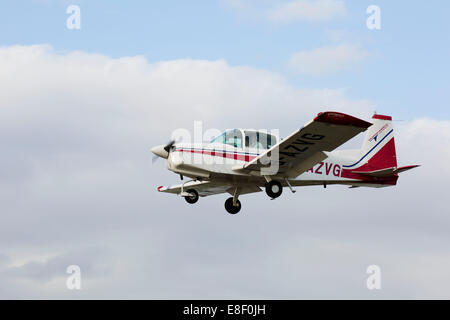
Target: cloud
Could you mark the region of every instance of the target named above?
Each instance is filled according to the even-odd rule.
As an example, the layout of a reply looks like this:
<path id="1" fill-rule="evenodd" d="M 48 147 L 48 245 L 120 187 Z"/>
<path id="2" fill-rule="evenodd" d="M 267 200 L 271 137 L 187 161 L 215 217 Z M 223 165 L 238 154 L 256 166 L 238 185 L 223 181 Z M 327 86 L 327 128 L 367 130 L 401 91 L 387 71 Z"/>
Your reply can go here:
<path id="1" fill-rule="evenodd" d="M 50 257 L 38 260 L 36 259 L 31 259 L 19 265 L 11 265 L 3 269 L 2 273 L 12 278 L 28 280 L 40 282 L 48 282 L 56 278 L 63 278 L 67 277 L 66 271 L 67 267 L 74 264 L 74 262 L 82 268 L 84 277 L 88 279 L 93 277 L 109 275 L 115 264 L 108 257 L 106 249 L 100 248 L 89 248 L 86 249 L 54 255 Z"/>
<path id="2" fill-rule="evenodd" d="M 281 4 L 271 9 L 268 14 L 269 20 L 276 22 L 306 21 L 325 21 L 346 15 L 346 8 L 343 0 L 296 0 Z"/>
<path id="3" fill-rule="evenodd" d="M 224 60 L 208 61 L 186 59 L 149 63 L 142 57 L 127 57 L 115 59 L 100 55 L 75 52 L 64 54 L 55 53 L 49 46 L 32 46 L 28 47 L 8 47 L 0 50 L 0 56 L 3 71 L 0 80 L 2 88 L 9 88 L 2 97 L 4 105 L 0 121 L 3 130 L 19 130 L 15 139 L 27 138 L 26 143 L 45 148 L 73 148 L 87 141 L 101 148 L 106 148 L 105 142 L 110 142 L 109 134 L 118 133 L 116 121 L 120 120 L 121 129 L 131 130 L 144 129 L 156 133 L 168 133 L 167 124 L 176 127 L 189 124 L 195 119 L 207 121 L 221 119 L 222 124 L 229 123 L 231 118 L 235 124 L 250 122 L 244 114 L 252 114 L 251 125 L 264 125 L 267 115 L 277 116 L 280 107 L 285 113 L 295 111 L 298 116 L 309 116 L 324 107 L 339 107 L 345 111 L 363 113 L 370 109 L 368 101 L 353 101 L 345 97 L 345 92 L 340 89 L 306 89 L 290 87 L 280 75 L 263 70 L 243 66 L 231 67 Z M 30 141 L 30 134 L 37 131 L 41 135 L 53 140 L 51 145 L 42 146 L 36 138 Z M 75 145 L 67 145 L 61 136 L 54 136 L 52 130 L 60 130 L 65 137 L 74 139 Z M 186 117 L 180 118 L 172 116 L 178 111 L 186 113 Z M 103 131 L 99 132 L 95 126 L 100 120 Z M 155 112 L 159 120 L 154 122 Z"/>
<path id="4" fill-rule="evenodd" d="M 101 247 L 84 247 L 73 250 L 67 250 L 63 253 L 53 253 L 47 256 L 36 254 L 32 257 L 17 257 L 17 251 L 8 256 L 4 254 L 8 263 L 0 264 L 0 282 L 5 285 L 0 289 L 0 297 L 5 298 L 38 298 L 42 299 L 54 297 L 65 298 L 75 297 L 71 291 L 66 288 L 66 280 L 69 275 L 67 272 L 67 268 L 75 263 L 81 268 L 82 283 L 82 287 L 89 290 L 93 286 L 99 281 L 112 275 L 114 271 L 116 263 L 108 254 L 108 249 Z"/>
<path id="5" fill-rule="evenodd" d="M 345 44 L 333 47 L 325 47 L 314 49 L 310 51 L 301 51 L 293 54 L 290 58 L 289 64 L 292 69 L 301 74 L 318 76 L 323 74 L 332 73 L 345 70 L 360 62 L 369 55 L 368 52 L 353 45 Z"/>
<path id="6" fill-rule="evenodd" d="M 0 143 L 2 150 L 0 167 L 0 298 L 152 298 L 156 299 L 209 298 L 289 299 L 304 298 L 421 298 L 448 297 L 449 235 L 446 227 L 450 222 L 442 201 L 450 172 L 445 167 L 449 160 L 450 123 L 443 120 L 424 119 L 395 123 L 399 164 L 423 164 L 421 168 L 402 174 L 397 187 L 378 190 L 337 186 L 326 188 L 300 188 L 295 195 L 285 191 L 280 199 L 271 202 L 264 194 L 242 196 L 242 213 L 232 217 L 223 210 L 225 195 L 203 198 L 194 207 L 175 196 L 157 193 L 156 185 L 177 183 L 178 177 L 166 170 L 162 160 L 151 166 L 150 146 L 166 142 L 172 130 L 181 127 L 192 129 L 193 120 L 204 120 L 204 126 L 224 129 L 232 127 L 279 128 L 284 136 L 306 123 L 319 111 L 333 109 L 368 118 L 374 103 L 366 100 L 352 100 L 344 90 L 325 88 L 308 89 L 293 87 L 279 74 L 244 66 L 232 66 L 223 60 L 212 61 L 187 59 L 151 62 L 142 57 L 113 58 L 85 52 L 56 52 L 48 45 L 0 47 Z M 383 278 L 383 291 L 375 293 L 365 289 L 366 268 L 373 263 L 381 266 Z M 64 277 L 68 264 L 81 265 L 83 291 L 67 291 Z M 434 267 L 431 275 L 423 261 Z"/>
<path id="7" fill-rule="evenodd" d="M 397 147 L 399 156 L 404 161 L 412 159 L 428 168 L 422 168 L 418 174 L 420 175 L 433 170 L 436 175 L 441 174 L 437 179 L 441 181 L 450 175 L 450 167 L 447 165 L 450 158 L 450 148 L 446 147 L 450 145 L 450 120 L 438 120 L 426 118 L 422 118 L 407 122 L 398 122 L 398 128 L 399 134 L 403 142 Z M 425 181 L 429 179 L 425 176 L 422 177 Z M 435 168 L 429 168 L 431 163 Z M 438 138 L 432 139 L 433 136 Z"/>

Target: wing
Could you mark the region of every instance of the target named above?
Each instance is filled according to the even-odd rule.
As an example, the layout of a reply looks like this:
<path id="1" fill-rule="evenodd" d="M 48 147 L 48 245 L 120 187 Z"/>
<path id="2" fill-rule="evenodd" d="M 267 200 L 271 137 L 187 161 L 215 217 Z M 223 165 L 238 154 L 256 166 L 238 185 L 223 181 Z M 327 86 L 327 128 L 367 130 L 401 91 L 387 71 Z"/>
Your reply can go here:
<path id="1" fill-rule="evenodd" d="M 192 181 L 184 184 L 183 191 L 187 191 L 190 189 L 194 189 L 198 192 L 199 196 L 204 197 L 217 194 L 225 193 L 227 192 L 233 195 L 237 187 L 240 195 L 257 192 L 260 192 L 261 190 L 258 186 L 249 184 L 250 185 L 244 185 L 234 186 L 230 183 L 226 183 L 206 181 Z M 180 194 L 182 185 L 174 185 L 176 186 L 167 187 L 161 186 L 156 189 L 160 192 L 163 192 L 175 194 Z"/>
<path id="2" fill-rule="evenodd" d="M 366 130 L 372 124 L 363 120 L 344 114 L 336 112 L 319 113 L 316 118 L 301 129 L 296 131 L 266 152 L 257 157 L 250 162 L 240 167 L 233 168 L 234 170 L 257 175 L 281 175 L 290 178 L 296 177 L 328 157 L 324 152 L 332 151 L 358 134 Z"/>

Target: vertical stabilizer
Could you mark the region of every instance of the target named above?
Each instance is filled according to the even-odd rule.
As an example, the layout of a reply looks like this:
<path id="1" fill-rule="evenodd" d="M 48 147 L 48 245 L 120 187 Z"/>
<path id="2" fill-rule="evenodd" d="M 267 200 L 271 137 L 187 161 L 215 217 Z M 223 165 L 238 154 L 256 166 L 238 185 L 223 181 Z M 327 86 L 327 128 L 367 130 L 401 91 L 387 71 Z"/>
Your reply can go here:
<path id="1" fill-rule="evenodd" d="M 361 151 L 361 156 L 359 161 L 351 165 L 346 167 L 353 170 L 357 169 L 359 171 L 374 171 L 397 167 L 396 152 L 394 138 L 392 121 L 392 117 L 388 116 L 375 114 L 372 118 L 373 125 L 369 127 L 366 133 Z"/>

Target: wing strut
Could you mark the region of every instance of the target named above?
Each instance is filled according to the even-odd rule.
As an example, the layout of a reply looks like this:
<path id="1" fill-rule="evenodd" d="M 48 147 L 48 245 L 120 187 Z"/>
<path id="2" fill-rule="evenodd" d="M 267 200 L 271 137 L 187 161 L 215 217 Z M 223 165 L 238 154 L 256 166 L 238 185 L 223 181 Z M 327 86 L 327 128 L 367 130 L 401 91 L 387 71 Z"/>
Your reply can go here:
<path id="1" fill-rule="evenodd" d="M 294 190 L 289 181 L 286 177 L 285 180 L 285 181 L 289 188 L 292 193 L 294 193 L 297 191 L 295 190 Z"/>
<path id="2" fill-rule="evenodd" d="M 190 179 L 192 180 L 187 180 L 182 183 L 181 185 L 181 189 L 180 196 L 185 197 L 189 197 L 193 195 L 187 192 L 184 192 L 184 185 L 189 182 L 194 182 L 198 179 Z"/>

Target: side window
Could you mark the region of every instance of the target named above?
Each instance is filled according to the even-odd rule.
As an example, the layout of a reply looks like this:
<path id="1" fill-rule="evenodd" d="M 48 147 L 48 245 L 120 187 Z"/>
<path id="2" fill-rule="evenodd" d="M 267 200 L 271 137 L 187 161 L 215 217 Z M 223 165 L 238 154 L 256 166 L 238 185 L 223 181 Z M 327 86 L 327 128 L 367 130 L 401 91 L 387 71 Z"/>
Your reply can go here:
<path id="1" fill-rule="evenodd" d="M 260 132 L 248 132 L 247 130 L 245 138 L 245 146 L 250 148 L 261 149 L 269 149 L 274 145 L 276 144 L 276 140 L 275 136 Z"/>
<path id="2" fill-rule="evenodd" d="M 271 135 L 267 135 L 267 149 L 269 149 L 277 143 L 277 140 L 275 136 Z"/>
<path id="3" fill-rule="evenodd" d="M 225 144 L 227 144 L 237 148 L 242 148 L 242 135 L 240 131 L 238 130 L 233 130 L 226 133 L 225 142 Z"/>

